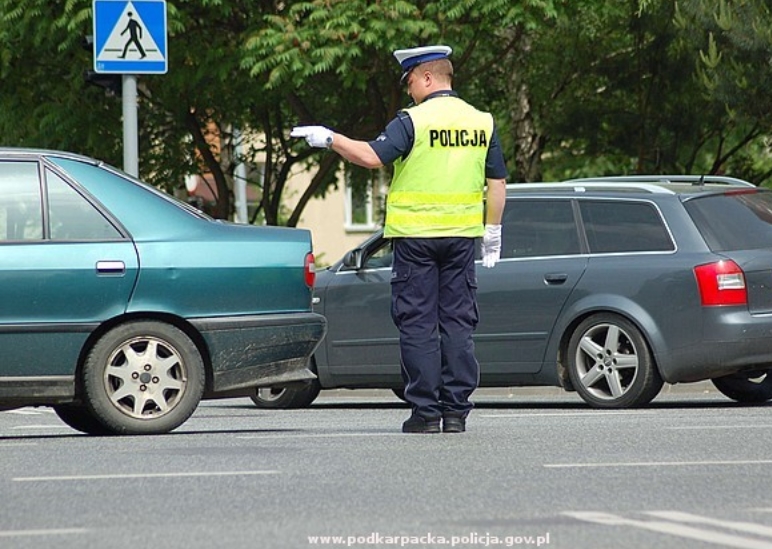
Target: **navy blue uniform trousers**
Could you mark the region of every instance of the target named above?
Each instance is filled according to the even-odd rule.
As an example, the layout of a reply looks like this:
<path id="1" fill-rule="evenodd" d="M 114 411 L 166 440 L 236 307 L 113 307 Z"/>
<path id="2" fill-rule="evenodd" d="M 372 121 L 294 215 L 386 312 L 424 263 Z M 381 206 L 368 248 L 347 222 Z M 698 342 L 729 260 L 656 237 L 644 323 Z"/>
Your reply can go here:
<path id="1" fill-rule="evenodd" d="M 392 318 L 399 331 L 402 373 L 405 384 L 405 398 L 411 405 L 413 414 L 433 419 L 445 416 L 466 417 L 473 406 L 469 399 L 479 382 L 479 367 L 475 357 L 472 335 L 479 319 L 476 301 L 475 238 L 448 237 L 444 238 L 394 238 L 394 257 L 391 282 L 392 298 Z"/>

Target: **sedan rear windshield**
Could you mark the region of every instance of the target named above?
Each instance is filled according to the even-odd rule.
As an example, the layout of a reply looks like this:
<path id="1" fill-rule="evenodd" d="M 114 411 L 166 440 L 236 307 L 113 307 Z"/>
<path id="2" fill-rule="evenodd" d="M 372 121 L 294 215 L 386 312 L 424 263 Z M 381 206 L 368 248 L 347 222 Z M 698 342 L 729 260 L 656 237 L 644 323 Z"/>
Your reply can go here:
<path id="1" fill-rule="evenodd" d="M 772 192 L 753 191 L 731 192 L 725 194 L 696 197 L 683 204 L 712 251 L 717 252 L 768 248 L 772 248 Z"/>

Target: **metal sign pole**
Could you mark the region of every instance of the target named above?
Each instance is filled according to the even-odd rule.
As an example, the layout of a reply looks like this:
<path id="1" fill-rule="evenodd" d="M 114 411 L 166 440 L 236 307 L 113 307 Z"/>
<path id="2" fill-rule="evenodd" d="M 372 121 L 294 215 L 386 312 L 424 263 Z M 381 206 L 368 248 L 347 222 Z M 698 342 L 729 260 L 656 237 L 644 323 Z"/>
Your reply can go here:
<path id="1" fill-rule="evenodd" d="M 236 210 L 235 221 L 239 223 L 249 223 L 246 191 L 247 167 L 243 160 L 242 155 L 243 150 L 242 135 L 238 127 L 233 129 L 234 151 L 238 163 L 235 169 L 233 184 L 236 204 L 235 203 Z"/>
<path id="2" fill-rule="evenodd" d="M 138 126 L 137 76 L 136 75 L 123 74 L 122 79 L 122 100 L 123 122 L 124 168 L 125 172 L 136 177 L 139 176 Z"/>
<path id="3" fill-rule="evenodd" d="M 139 175 L 137 78 L 138 74 L 166 74 L 168 67 L 166 5 L 165 0 L 93 0 L 93 33 L 94 71 L 98 74 L 122 74 L 123 143 L 124 147 L 124 171 L 136 177 Z"/>

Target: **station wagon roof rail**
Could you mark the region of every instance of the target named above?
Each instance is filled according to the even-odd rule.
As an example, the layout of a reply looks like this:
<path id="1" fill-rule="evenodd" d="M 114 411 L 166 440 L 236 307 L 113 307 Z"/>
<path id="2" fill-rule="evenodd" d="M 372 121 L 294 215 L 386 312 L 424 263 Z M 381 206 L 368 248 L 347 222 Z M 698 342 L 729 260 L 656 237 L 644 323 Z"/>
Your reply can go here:
<path id="1" fill-rule="evenodd" d="M 627 176 L 610 176 L 583 178 L 574 179 L 566 181 L 567 183 L 588 182 L 599 182 L 630 183 L 651 183 L 658 184 L 681 183 L 689 183 L 693 185 L 712 184 L 721 184 L 734 186 L 755 187 L 752 183 L 738 178 L 714 175 L 629 175 Z"/>
<path id="2" fill-rule="evenodd" d="M 506 185 L 508 190 L 531 191 L 553 191 L 584 192 L 588 190 L 609 190 L 624 191 L 635 190 L 661 194 L 676 194 L 671 190 L 653 183 L 648 183 L 629 181 L 631 182 L 604 181 L 593 179 L 578 179 L 564 182 L 544 183 L 514 183 Z"/>

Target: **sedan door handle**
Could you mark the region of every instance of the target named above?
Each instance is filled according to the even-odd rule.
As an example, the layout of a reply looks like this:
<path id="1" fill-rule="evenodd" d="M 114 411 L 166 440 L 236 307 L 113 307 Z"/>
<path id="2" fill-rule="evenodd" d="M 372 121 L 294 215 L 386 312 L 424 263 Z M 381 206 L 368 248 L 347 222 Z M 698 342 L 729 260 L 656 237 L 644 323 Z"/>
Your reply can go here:
<path id="1" fill-rule="evenodd" d="M 98 274 L 110 274 L 115 275 L 124 274 L 126 269 L 124 261 L 98 261 L 96 264 L 96 269 Z"/>
<path id="2" fill-rule="evenodd" d="M 568 278 L 568 274 L 564 273 L 549 273 L 544 276 L 544 279 L 547 284 L 555 284 L 555 285 L 564 283 Z"/>

